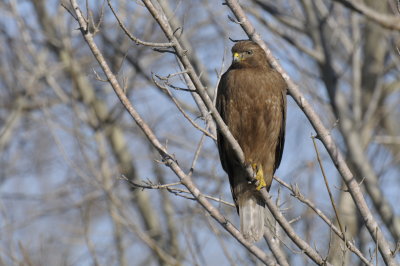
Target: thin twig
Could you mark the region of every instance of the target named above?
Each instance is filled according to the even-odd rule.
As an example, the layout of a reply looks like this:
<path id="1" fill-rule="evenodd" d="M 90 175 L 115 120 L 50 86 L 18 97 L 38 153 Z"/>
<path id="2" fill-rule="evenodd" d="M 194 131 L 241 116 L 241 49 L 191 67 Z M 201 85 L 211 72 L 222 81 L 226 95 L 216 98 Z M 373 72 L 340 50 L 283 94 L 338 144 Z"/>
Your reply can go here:
<path id="1" fill-rule="evenodd" d="M 136 37 L 127 29 L 118 15 L 115 11 L 112 5 L 110 0 L 107 0 L 109 6 L 112 12 L 121 28 L 128 37 L 134 42 L 138 45 L 140 44 L 145 46 L 156 47 L 172 47 L 173 45 L 173 43 L 163 43 L 149 42 L 143 41 Z"/>
<path id="2" fill-rule="evenodd" d="M 199 142 L 197 147 L 195 153 L 190 169 L 188 175 L 191 176 L 192 176 L 198 157 L 199 157 L 202 146 L 203 146 L 205 134 L 202 134 L 202 135 Z M 206 127 L 206 130 L 208 130 L 208 127 Z"/>
<path id="3" fill-rule="evenodd" d="M 179 193 L 190 194 L 191 194 L 191 192 L 187 190 L 176 188 L 171 188 L 178 185 L 182 185 L 182 182 L 178 182 L 166 184 L 154 184 L 149 181 L 145 182 L 142 183 L 142 184 L 134 182 L 123 175 L 122 174 L 122 179 L 128 182 L 131 186 L 135 188 L 148 189 L 164 189 L 174 194 L 174 195 L 181 196 L 187 199 L 194 200 L 197 198 L 184 196 Z M 214 201 L 232 207 L 236 207 L 233 203 L 222 200 L 222 199 L 211 196 L 205 194 L 201 194 L 206 198 Z"/>
<path id="4" fill-rule="evenodd" d="M 340 221 L 339 216 L 333 196 L 330 189 L 329 185 L 322 162 L 320 156 L 317 145 L 315 140 L 315 136 L 313 136 L 311 137 L 313 142 L 314 148 L 316 152 L 317 160 L 321 170 L 324 180 L 329 196 L 331 203 L 333 207 L 338 224 L 341 232 L 342 232 L 343 236 L 345 236 L 345 234 L 342 225 Z"/>

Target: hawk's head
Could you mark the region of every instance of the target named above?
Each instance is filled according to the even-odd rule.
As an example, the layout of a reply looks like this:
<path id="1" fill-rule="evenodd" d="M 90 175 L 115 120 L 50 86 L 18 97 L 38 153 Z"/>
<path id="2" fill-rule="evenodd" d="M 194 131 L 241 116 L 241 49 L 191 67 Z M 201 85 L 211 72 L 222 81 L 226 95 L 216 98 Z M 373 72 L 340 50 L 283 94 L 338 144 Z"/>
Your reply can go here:
<path id="1" fill-rule="evenodd" d="M 265 53 L 263 49 L 256 43 L 252 41 L 238 41 L 232 48 L 232 53 L 233 57 L 232 66 L 234 68 L 254 68 L 263 67 L 261 68 L 269 67 Z"/>

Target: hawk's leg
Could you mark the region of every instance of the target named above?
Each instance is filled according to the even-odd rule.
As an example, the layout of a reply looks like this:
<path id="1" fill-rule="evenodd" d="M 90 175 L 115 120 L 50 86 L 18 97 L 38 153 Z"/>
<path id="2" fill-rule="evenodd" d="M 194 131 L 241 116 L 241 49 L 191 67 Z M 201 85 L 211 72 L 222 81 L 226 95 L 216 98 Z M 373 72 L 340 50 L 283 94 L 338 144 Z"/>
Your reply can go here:
<path id="1" fill-rule="evenodd" d="M 253 170 L 255 174 L 255 177 L 258 182 L 258 185 L 256 189 L 259 191 L 260 190 L 265 187 L 266 187 L 266 183 L 264 178 L 263 169 L 262 171 L 262 166 L 255 163 L 253 163 L 252 166 Z"/>

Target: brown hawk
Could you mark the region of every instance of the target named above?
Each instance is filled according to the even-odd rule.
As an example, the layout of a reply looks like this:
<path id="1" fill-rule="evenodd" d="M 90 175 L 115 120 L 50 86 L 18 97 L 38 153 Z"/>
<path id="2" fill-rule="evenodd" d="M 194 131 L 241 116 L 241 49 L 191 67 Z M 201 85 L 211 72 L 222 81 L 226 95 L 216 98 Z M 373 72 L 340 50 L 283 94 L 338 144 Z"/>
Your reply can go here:
<path id="1" fill-rule="evenodd" d="M 257 187 L 253 184 L 249 184 L 244 169 L 236 159 L 230 147 L 220 132 L 218 134 L 218 146 L 221 162 L 224 170 L 228 174 L 234 201 L 240 216 L 241 231 L 245 238 L 252 242 L 260 240 L 264 232 L 264 220 L 266 213 L 264 201 L 259 190 L 263 187 L 270 189 L 274 172 L 278 167 L 281 161 L 284 146 L 286 111 L 286 90 L 287 86 L 281 75 L 268 64 L 265 52 L 259 45 L 251 41 L 239 41 L 232 47 L 233 61 L 230 67 L 222 76 L 218 88 L 216 105 L 218 111 L 244 152 L 245 163 L 252 166 L 260 185 Z"/>

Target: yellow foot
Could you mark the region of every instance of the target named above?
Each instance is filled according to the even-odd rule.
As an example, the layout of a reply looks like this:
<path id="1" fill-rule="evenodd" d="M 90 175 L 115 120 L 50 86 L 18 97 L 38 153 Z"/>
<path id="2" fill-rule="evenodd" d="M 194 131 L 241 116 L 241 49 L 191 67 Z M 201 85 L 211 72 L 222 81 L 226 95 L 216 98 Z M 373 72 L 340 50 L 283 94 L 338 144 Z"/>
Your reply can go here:
<path id="1" fill-rule="evenodd" d="M 259 191 L 260 190 L 264 187 L 266 187 L 266 183 L 263 174 L 262 166 L 255 163 L 253 163 L 252 166 L 254 172 L 255 172 L 256 178 L 258 182 L 258 185 L 256 189 Z"/>

